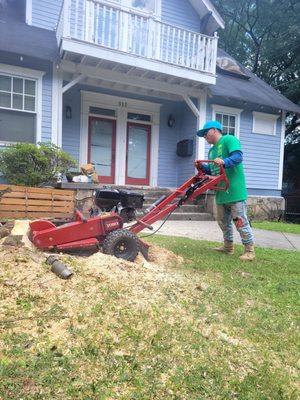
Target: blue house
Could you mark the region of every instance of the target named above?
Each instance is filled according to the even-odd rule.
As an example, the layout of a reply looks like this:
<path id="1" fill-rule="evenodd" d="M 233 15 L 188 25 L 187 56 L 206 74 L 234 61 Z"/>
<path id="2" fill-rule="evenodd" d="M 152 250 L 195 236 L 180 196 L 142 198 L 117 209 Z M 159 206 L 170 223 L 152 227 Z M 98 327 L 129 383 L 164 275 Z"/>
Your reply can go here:
<path id="1" fill-rule="evenodd" d="M 284 144 L 284 121 L 286 111 L 300 113 L 300 108 L 240 65 L 218 47 L 217 30 L 224 28 L 224 21 L 209 0 L 0 0 L 0 146 L 22 141 L 31 142 L 50 141 L 60 146 L 77 160 L 79 165 L 89 162 L 95 163 L 100 182 L 109 184 L 154 187 L 176 187 L 194 173 L 193 160 L 206 158 L 208 149 L 203 138 L 196 138 L 196 132 L 207 119 L 215 118 L 223 123 L 225 133 L 236 135 L 242 142 L 249 195 L 275 197 L 281 196 Z"/>

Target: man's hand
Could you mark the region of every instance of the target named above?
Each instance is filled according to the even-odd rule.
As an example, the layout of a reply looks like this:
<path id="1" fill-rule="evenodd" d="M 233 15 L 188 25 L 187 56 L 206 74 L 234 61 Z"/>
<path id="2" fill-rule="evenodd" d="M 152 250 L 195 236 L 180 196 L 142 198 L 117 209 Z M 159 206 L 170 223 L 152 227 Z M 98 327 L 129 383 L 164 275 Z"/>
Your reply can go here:
<path id="1" fill-rule="evenodd" d="M 195 168 L 199 171 L 202 170 L 203 163 L 201 161 L 197 160 L 194 162 L 194 164 Z"/>
<path id="2" fill-rule="evenodd" d="M 225 163 L 223 159 L 219 158 L 215 158 L 213 161 L 219 166 L 226 164 Z"/>

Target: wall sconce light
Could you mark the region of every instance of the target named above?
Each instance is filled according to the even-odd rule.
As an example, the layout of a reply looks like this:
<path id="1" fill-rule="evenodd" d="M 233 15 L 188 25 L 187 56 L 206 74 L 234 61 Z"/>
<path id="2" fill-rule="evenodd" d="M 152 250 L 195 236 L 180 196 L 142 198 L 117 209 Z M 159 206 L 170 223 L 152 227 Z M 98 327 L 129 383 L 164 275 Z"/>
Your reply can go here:
<path id="1" fill-rule="evenodd" d="M 71 119 L 72 117 L 72 110 L 71 106 L 66 106 L 65 111 L 65 115 L 66 119 Z"/>
<path id="2" fill-rule="evenodd" d="M 176 122 L 175 117 L 173 114 L 170 114 L 168 118 L 168 122 L 167 122 L 169 127 L 172 128 L 174 127 Z"/>

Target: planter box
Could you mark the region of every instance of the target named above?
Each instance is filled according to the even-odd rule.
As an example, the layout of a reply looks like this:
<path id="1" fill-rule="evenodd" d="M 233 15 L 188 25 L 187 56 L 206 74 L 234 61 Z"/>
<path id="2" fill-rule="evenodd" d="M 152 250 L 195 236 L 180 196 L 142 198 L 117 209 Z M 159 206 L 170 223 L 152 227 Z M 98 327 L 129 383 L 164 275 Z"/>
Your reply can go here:
<path id="1" fill-rule="evenodd" d="M 48 188 L 38 188 L 0 184 L 0 220 L 13 219 L 67 219 L 73 218 L 74 210 L 74 190 L 63 190 Z"/>

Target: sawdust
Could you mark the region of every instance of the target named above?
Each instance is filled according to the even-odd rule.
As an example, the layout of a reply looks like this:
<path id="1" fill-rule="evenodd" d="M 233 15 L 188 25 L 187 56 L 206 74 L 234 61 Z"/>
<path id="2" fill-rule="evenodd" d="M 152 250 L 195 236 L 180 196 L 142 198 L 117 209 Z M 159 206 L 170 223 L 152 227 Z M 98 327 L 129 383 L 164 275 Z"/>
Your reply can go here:
<path id="1" fill-rule="evenodd" d="M 85 324 L 85 321 L 80 322 L 80 315 L 87 317 L 87 312 L 103 300 L 103 291 L 115 292 L 121 297 L 120 308 L 126 301 L 130 307 L 141 310 L 148 308 L 163 296 L 164 286 L 176 291 L 180 286 L 177 267 L 183 263 L 183 259 L 171 252 L 156 246 L 150 246 L 150 258 L 147 262 L 141 254 L 133 263 L 98 252 L 88 256 L 60 254 L 56 256 L 75 273 L 70 280 L 62 280 L 52 273 L 46 259 L 49 254 L 41 251 L 32 246 L 31 242 L 25 239 L 22 246 L 6 246 L 0 243 L 0 322 L 0 332 L 9 328 L 15 333 L 28 333 L 33 338 L 39 338 L 40 347 L 49 340 L 58 345 L 72 340 L 70 333 L 70 326 L 76 325 L 78 329 Z M 109 323 L 109 319 L 104 324 Z"/>

